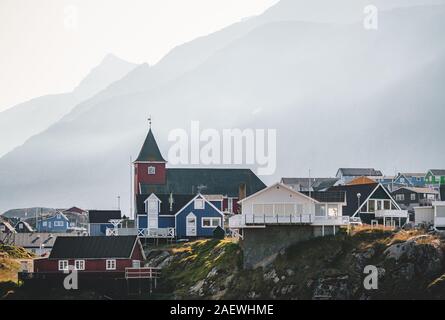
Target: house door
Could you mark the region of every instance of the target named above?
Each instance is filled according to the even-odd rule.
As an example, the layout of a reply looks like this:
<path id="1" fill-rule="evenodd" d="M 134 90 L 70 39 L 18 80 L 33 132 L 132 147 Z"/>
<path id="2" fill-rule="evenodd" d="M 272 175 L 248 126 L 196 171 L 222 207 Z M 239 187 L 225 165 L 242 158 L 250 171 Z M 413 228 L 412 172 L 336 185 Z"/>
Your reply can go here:
<path id="1" fill-rule="evenodd" d="M 186 218 L 186 236 L 195 236 L 197 235 L 197 231 L 196 216 L 192 213 L 190 213 Z"/>

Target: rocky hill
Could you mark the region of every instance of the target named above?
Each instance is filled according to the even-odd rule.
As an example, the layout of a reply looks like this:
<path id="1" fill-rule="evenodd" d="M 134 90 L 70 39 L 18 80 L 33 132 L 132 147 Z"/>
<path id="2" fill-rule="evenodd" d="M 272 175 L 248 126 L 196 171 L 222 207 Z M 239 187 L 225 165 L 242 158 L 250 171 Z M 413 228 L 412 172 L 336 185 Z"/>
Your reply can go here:
<path id="1" fill-rule="evenodd" d="M 294 246 L 280 253 L 274 262 L 264 269 L 242 270 L 242 253 L 238 244 L 230 241 L 218 241 L 214 240 L 200 241 L 173 247 L 153 250 L 148 253 L 148 264 L 163 267 L 163 277 L 159 287 L 159 294 L 164 297 L 176 299 L 357 299 L 438 299 L 445 298 L 445 287 L 444 242 L 439 235 L 425 233 L 418 231 L 404 231 L 394 232 L 371 230 L 359 230 L 353 235 L 342 234 L 334 237 L 314 239 Z M 378 290 L 365 290 L 363 283 L 365 277 L 364 268 L 368 265 L 376 266 L 378 270 Z"/>

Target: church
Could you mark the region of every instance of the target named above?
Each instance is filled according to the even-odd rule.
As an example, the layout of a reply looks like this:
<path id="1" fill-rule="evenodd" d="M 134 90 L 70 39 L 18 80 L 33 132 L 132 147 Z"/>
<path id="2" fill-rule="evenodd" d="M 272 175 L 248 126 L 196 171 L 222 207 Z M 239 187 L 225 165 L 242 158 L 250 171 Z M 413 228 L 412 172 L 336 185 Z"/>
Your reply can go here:
<path id="1" fill-rule="evenodd" d="M 139 236 L 148 237 L 163 234 L 162 230 L 170 230 L 168 234 L 177 238 L 211 237 L 218 226 L 224 228 L 224 217 L 228 215 L 239 214 L 240 210 L 238 201 L 265 188 L 265 184 L 249 169 L 203 168 L 168 168 L 167 162 L 162 155 L 156 141 L 151 126 L 137 158 L 133 163 L 134 169 L 134 188 L 135 214 Z"/>

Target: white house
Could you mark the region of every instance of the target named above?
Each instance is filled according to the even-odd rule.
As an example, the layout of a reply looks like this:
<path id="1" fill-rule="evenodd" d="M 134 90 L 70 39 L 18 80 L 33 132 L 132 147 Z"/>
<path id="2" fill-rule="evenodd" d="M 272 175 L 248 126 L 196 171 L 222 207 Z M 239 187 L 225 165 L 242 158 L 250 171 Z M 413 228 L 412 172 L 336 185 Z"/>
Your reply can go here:
<path id="1" fill-rule="evenodd" d="M 242 233 L 244 229 L 266 228 L 269 226 L 314 226 L 314 235 L 336 234 L 335 233 L 339 226 L 347 225 L 349 222 L 349 216 L 343 216 L 343 206 L 346 205 L 344 192 L 299 192 L 281 183 L 276 183 L 240 201 L 241 210 L 241 214 L 235 215 L 229 219 L 229 228 L 236 232 Z"/>
<path id="2" fill-rule="evenodd" d="M 415 215 L 414 221 L 415 225 L 425 224 L 426 225 L 432 225 L 436 229 L 441 230 L 445 230 L 445 201 L 437 201 L 432 203 L 432 206 L 424 207 L 414 207 Z"/>

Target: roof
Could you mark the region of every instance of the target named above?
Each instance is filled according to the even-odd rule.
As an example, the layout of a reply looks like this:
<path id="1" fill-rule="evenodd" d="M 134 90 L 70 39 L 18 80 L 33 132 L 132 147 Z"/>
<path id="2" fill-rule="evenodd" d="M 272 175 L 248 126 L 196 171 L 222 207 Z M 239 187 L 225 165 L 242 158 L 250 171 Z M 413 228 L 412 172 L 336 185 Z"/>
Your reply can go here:
<path id="1" fill-rule="evenodd" d="M 439 191 L 432 189 L 428 188 L 412 187 L 401 187 L 393 192 L 393 193 L 398 191 L 402 189 L 403 189 L 416 193 L 420 193 L 435 194 L 439 194 Z"/>
<path id="2" fill-rule="evenodd" d="M 150 129 L 143 144 L 139 154 L 135 161 L 135 162 L 142 161 L 155 161 L 166 162 L 162 156 L 151 129 Z"/>
<path id="3" fill-rule="evenodd" d="M 222 196 L 224 195 L 203 195 L 204 198 L 209 201 L 222 201 L 224 197 Z"/>
<path id="4" fill-rule="evenodd" d="M 445 169 L 430 169 L 430 170 L 433 175 L 440 176 L 445 176 Z"/>
<path id="5" fill-rule="evenodd" d="M 373 168 L 341 168 L 337 171 L 341 171 L 342 172 L 344 176 L 381 176 L 383 175 L 382 172 Z"/>
<path id="6" fill-rule="evenodd" d="M 376 181 L 370 178 L 363 176 L 356 178 L 346 184 L 349 185 L 354 185 L 371 184 L 375 184 L 376 182 Z"/>
<path id="7" fill-rule="evenodd" d="M 299 195 L 315 203 L 318 201 L 313 198 L 314 197 L 310 197 L 304 193 L 293 189 L 289 186 L 280 182 L 278 182 L 265 188 L 243 199 L 238 201 L 238 203 L 242 203 L 246 201 L 256 197 L 261 194 L 273 188 L 281 189 L 279 188 L 281 188 L 296 195 Z"/>
<path id="8" fill-rule="evenodd" d="M 308 189 L 309 187 L 309 183 L 310 181 L 310 186 L 315 190 L 320 190 L 328 188 L 334 185 L 339 179 L 337 178 L 311 178 L 305 177 L 289 178 L 283 177 L 281 180 L 282 183 L 286 185 L 299 185 L 300 187 Z"/>
<path id="9" fill-rule="evenodd" d="M 219 194 L 231 197 L 238 197 L 240 185 L 244 184 L 246 187 L 246 196 L 250 195 L 266 187 L 266 185 L 249 169 L 233 169 L 211 168 L 170 168 L 166 170 L 166 183 L 158 185 L 150 184 L 140 184 L 141 194 L 171 194 L 196 195 L 197 193 L 208 194 Z"/>
<path id="10" fill-rule="evenodd" d="M 14 245 L 17 246 L 27 248 L 39 248 L 43 244 L 45 248 L 52 248 L 56 239 L 60 237 L 73 237 L 73 233 L 15 233 L 12 238 Z"/>
<path id="11" fill-rule="evenodd" d="M 3 224 L 5 227 L 6 228 L 11 232 L 14 232 L 15 234 L 16 230 L 14 228 L 9 222 L 5 221 L 0 221 L 0 224 Z"/>
<path id="12" fill-rule="evenodd" d="M 425 173 L 399 173 L 400 174 L 398 176 L 402 175 L 406 177 L 424 177 L 425 175 Z"/>
<path id="13" fill-rule="evenodd" d="M 302 191 L 304 192 L 299 192 L 301 193 L 311 197 L 319 202 L 324 203 L 342 203 L 346 201 L 346 193 L 343 191 L 311 191 L 313 192 L 306 191 Z"/>
<path id="14" fill-rule="evenodd" d="M 343 210 L 343 215 L 347 215 L 352 216 L 358 209 L 358 204 L 359 206 L 357 194 L 361 194 L 360 201 L 360 205 L 369 197 L 379 184 L 375 183 L 374 184 L 352 185 L 345 185 L 332 187 L 327 191 L 346 192 L 346 200 L 347 204 Z"/>
<path id="15" fill-rule="evenodd" d="M 70 208 L 62 211 L 65 213 L 67 212 L 71 213 L 75 213 L 82 214 L 86 213 L 86 210 L 84 210 L 75 206 Z"/>
<path id="16" fill-rule="evenodd" d="M 137 240 L 137 236 L 98 236 L 96 237 L 58 237 L 56 240 L 50 255 L 48 259 L 91 259 L 114 258 L 130 258 L 134 247 Z"/>
<path id="17" fill-rule="evenodd" d="M 185 206 L 189 202 L 195 197 L 195 195 L 173 194 L 155 194 L 161 202 L 160 215 L 173 215 Z M 145 213 L 145 201 L 151 194 L 143 194 L 141 195 L 137 195 L 136 198 L 137 213 Z M 172 210 L 170 210 L 170 198 L 171 196 L 173 201 L 172 206 Z"/>
<path id="18" fill-rule="evenodd" d="M 119 210 L 90 210 L 88 211 L 89 219 L 89 223 L 109 223 L 109 220 L 116 219 L 121 219 L 121 211 Z"/>
<path id="19" fill-rule="evenodd" d="M 59 211 L 60 212 L 56 212 L 56 213 L 45 216 L 41 221 L 45 221 L 57 217 L 57 215 L 59 215 L 66 220 L 69 220 L 67 216 L 63 213 Z"/>

